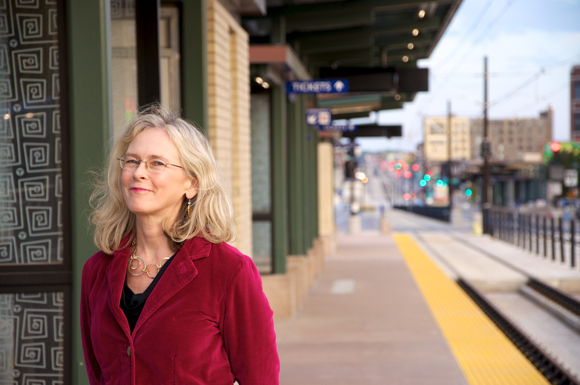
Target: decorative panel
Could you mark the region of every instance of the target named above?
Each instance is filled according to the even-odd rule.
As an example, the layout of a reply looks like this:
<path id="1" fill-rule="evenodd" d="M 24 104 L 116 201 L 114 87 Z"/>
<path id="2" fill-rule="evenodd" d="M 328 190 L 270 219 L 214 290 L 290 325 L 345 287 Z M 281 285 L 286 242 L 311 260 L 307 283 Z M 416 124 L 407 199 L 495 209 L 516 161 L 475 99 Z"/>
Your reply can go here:
<path id="1" fill-rule="evenodd" d="M 57 8 L 57 0 L 0 0 L 0 264 L 13 264 L 63 263 L 62 214 L 62 197 L 63 189 L 61 168 L 62 160 L 59 60 Z"/>
<path id="2" fill-rule="evenodd" d="M 65 360 L 64 341 L 65 330 L 64 321 L 64 294 L 60 292 L 49 293 L 42 293 L 0 294 L 0 383 L 14 385 L 64 385 L 64 364 Z"/>

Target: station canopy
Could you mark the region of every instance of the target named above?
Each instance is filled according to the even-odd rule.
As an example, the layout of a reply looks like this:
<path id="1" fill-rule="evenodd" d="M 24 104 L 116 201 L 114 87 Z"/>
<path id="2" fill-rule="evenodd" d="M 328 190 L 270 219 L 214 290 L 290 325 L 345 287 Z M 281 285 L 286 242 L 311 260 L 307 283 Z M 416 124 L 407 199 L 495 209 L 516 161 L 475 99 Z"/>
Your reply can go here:
<path id="1" fill-rule="evenodd" d="M 299 0 L 266 0 L 264 14 L 242 16 L 242 24 L 249 34 L 251 47 L 262 47 L 286 45 L 299 59 L 312 78 L 339 78 L 354 79 L 358 86 L 356 91 L 348 94 L 319 94 L 317 104 L 321 107 L 331 108 L 335 119 L 349 119 L 368 116 L 371 111 L 402 108 L 403 103 L 413 100 L 417 92 L 428 91 L 428 68 L 417 68 L 417 61 L 430 56 L 463 0 L 414 1 L 410 0 L 357 0 L 335 1 Z"/>

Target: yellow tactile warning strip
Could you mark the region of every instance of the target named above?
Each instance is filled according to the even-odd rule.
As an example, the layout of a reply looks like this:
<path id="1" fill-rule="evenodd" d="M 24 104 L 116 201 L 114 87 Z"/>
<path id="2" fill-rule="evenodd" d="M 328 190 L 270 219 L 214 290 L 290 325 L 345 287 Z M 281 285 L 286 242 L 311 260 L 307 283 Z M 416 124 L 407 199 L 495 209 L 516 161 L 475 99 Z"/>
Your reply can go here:
<path id="1" fill-rule="evenodd" d="M 455 281 L 447 277 L 431 259 L 424 253 L 410 235 L 396 233 L 393 237 L 412 274 L 428 304 L 467 380 L 472 385 L 506 384 L 517 385 L 550 384 L 540 373 L 496 326 L 458 285 Z"/>

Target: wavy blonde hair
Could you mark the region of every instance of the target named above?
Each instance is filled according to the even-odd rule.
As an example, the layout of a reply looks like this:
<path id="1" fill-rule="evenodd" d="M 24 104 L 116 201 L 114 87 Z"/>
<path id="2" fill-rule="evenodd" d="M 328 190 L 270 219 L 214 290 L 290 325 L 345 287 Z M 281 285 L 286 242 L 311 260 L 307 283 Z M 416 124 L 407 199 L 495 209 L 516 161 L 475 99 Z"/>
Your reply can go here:
<path id="1" fill-rule="evenodd" d="M 154 127 L 166 130 L 177 149 L 185 172 L 197 182 L 198 193 L 192 200 L 192 209 L 191 216 L 187 216 L 187 200 L 184 195 L 183 205 L 174 223 L 163 222 L 163 230 L 169 239 L 173 241 L 172 247 L 177 250 L 184 241 L 198 235 L 213 243 L 226 242 L 235 239 L 235 230 L 231 203 L 226 192 L 223 181 L 209 143 L 203 134 L 191 123 L 186 121 L 173 112 L 159 105 L 153 105 L 139 113 L 128 123 L 124 131 L 114 141 L 106 168 L 96 182 L 90 200 L 93 211 L 90 218 L 95 227 L 94 240 L 96 247 L 109 254 L 127 245 L 120 245 L 125 236 L 131 232 L 131 243 L 135 233 L 136 216 L 128 209 L 123 196 L 121 182 L 122 170 L 117 159 L 123 157 L 133 139 L 145 129 Z"/>

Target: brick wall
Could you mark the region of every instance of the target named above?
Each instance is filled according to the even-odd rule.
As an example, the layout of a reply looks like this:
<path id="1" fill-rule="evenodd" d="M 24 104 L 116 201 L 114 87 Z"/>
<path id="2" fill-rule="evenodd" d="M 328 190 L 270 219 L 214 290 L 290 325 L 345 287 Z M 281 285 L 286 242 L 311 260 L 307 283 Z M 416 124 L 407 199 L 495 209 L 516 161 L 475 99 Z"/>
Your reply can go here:
<path id="1" fill-rule="evenodd" d="M 234 246 L 244 253 L 251 256 L 252 252 L 251 170 L 250 147 L 251 140 L 250 123 L 250 99 L 249 74 L 248 35 L 222 5 L 216 0 L 208 0 L 208 68 L 209 120 L 208 132 L 213 151 L 232 198 L 238 233 Z"/>
<path id="2" fill-rule="evenodd" d="M 327 142 L 319 142 L 318 147 L 318 191 L 319 229 L 319 236 L 334 234 L 334 184 L 333 180 L 334 172 L 334 157 L 332 144 Z"/>

